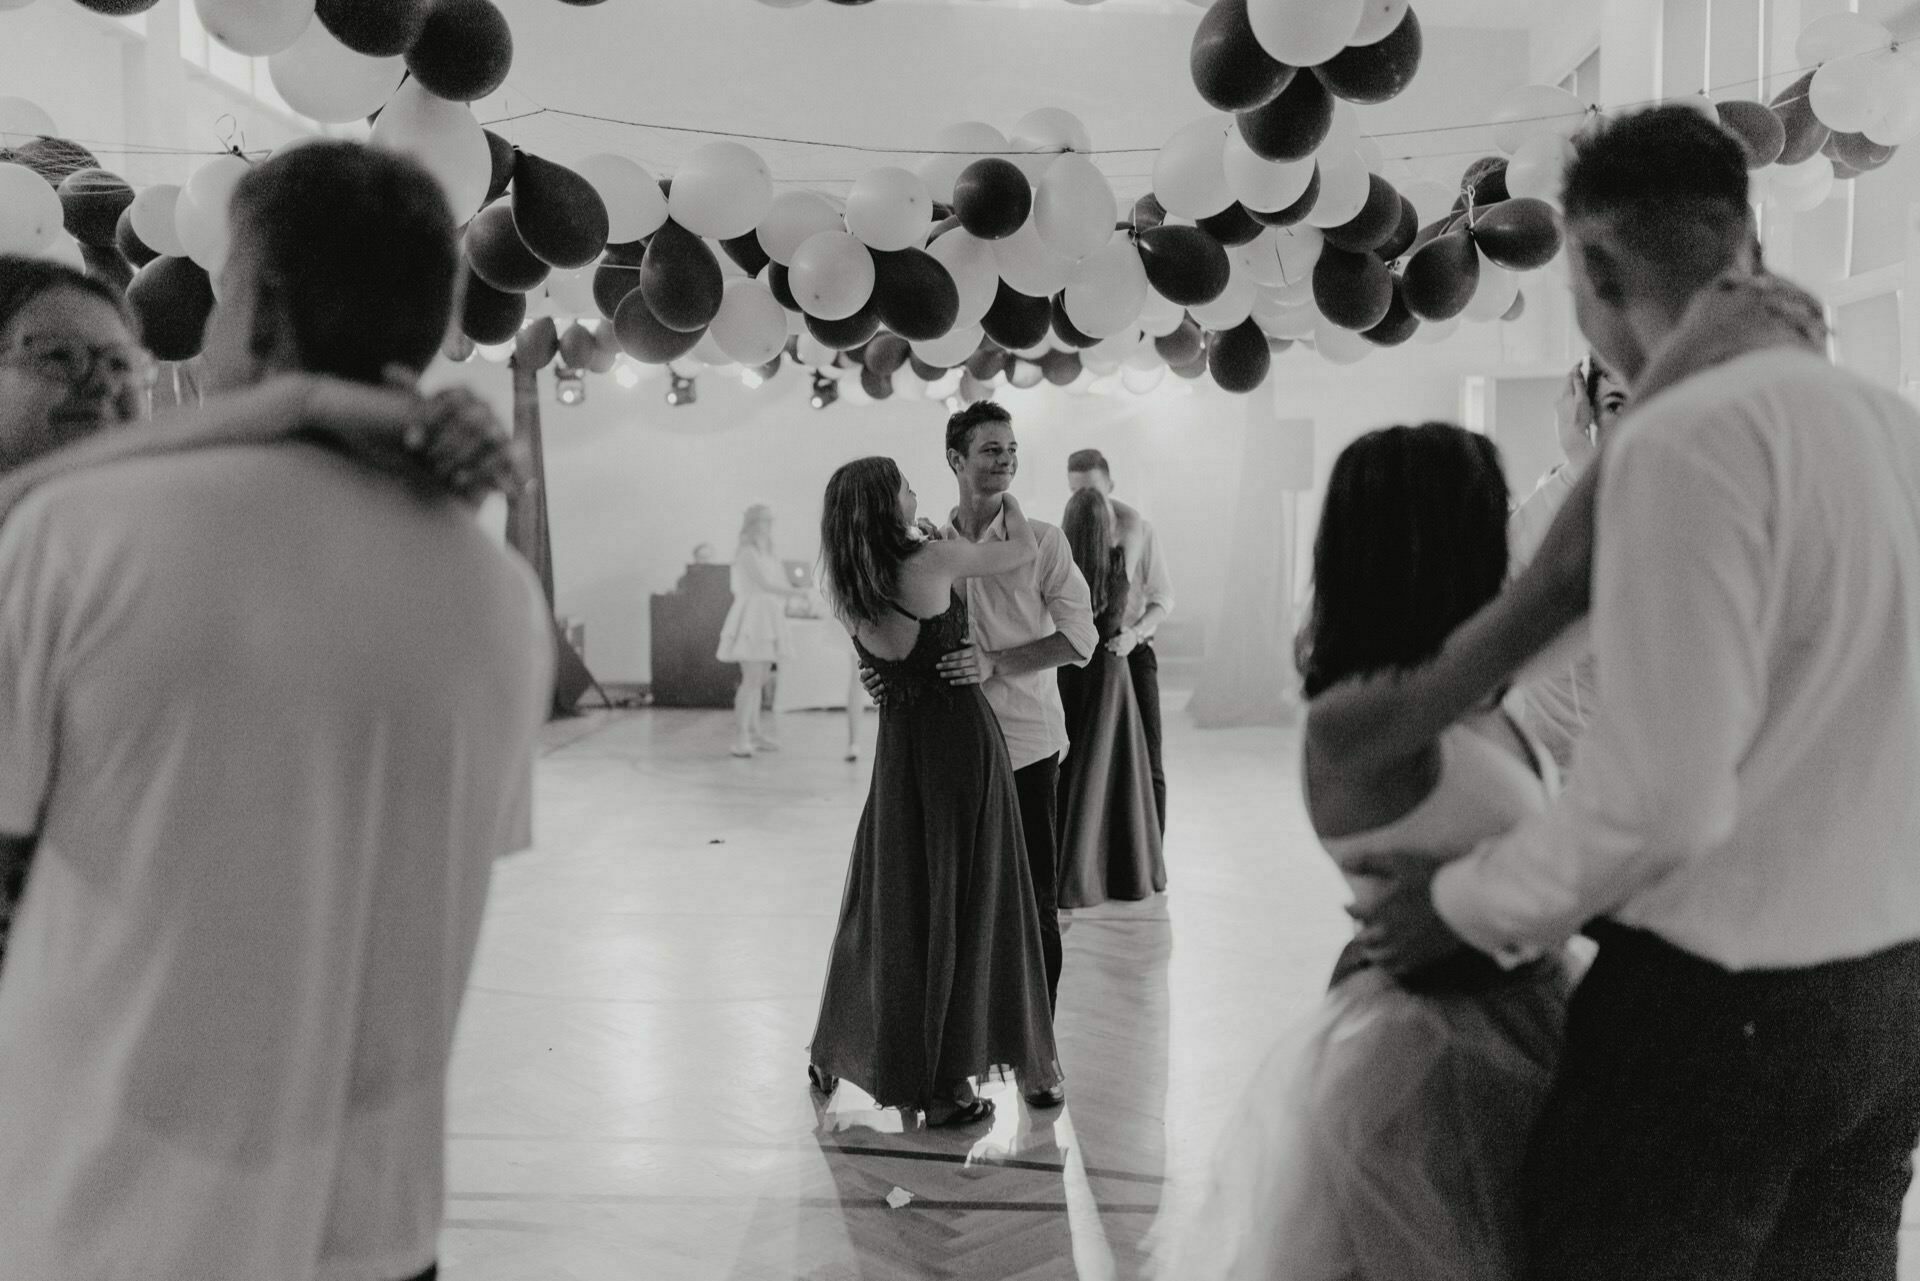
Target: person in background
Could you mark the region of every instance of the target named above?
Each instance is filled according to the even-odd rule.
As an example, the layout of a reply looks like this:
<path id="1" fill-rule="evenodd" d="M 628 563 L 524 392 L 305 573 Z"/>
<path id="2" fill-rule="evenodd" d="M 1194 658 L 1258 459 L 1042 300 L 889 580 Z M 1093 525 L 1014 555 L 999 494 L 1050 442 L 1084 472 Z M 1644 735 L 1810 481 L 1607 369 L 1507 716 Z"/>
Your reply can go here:
<path id="1" fill-rule="evenodd" d="M 764 724 L 764 693 L 776 663 L 791 657 L 792 645 L 786 609 L 790 599 L 810 599 L 810 592 L 792 587 L 772 542 L 773 513 L 769 506 L 758 504 L 747 508 L 731 573 L 732 603 L 722 629 L 717 655 L 719 661 L 739 664 L 743 676 L 735 698 L 736 738 L 730 754 L 738 758 L 751 758 L 757 750 L 778 750 L 778 739 Z"/>
<path id="2" fill-rule="evenodd" d="M 1158 825 L 1164 842 L 1167 808 L 1158 656 L 1153 643 L 1158 629 L 1175 607 L 1174 586 L 1153 525 L 1133 507 L 1112 499 L 1113 483 L 1107 459 L 1097 448 L 1074 451 L 1067 464 L 1070 491 L 1094 487 L 1112 502 L 1126 559 L 1128 592 L 1118 631 L 1103 643 L 1108 652 L 1127 661 L 1147 742 Z"/>
<path id="3" fill-rule="evenodd" d="M 494 859 L 529 844 L 533 761 L 555 670 L 550 616 L 532 572 L 459 502 L 428 495 L 328 450 L 235 429 L 224 445 L 195 432 L 157 432 L 112 459 L 42 477 L 0 525 L 0 833 L 37 849 L 0 983 L 0 1223 L 8 1275 L 94 1281 L 133 1276 L 225 1281 L 324 1276 L 373 1280 L 432 1277 L 443 1208 L 446 1073 Z M 250 168 L 231 200 L 232 241 L 207 339 L 208 415 L 352 383 L 378 399 L 394 366 L 424 370 L 445 337 L 460 277 L 457 229 L 438 183 L 416 163 L 387 151 L 334 140 L 310 142 Z"/>

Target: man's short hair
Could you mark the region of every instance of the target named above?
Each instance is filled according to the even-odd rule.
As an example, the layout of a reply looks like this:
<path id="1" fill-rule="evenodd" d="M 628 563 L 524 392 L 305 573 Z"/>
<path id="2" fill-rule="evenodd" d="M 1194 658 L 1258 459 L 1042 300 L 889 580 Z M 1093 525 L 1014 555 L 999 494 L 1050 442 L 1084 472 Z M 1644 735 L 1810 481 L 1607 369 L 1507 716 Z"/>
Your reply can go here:
<path id="1" fill-rule="evenodd" d="M 1103 453 L 1096 449 L 1082 449 L 1072 453 L 1069 458 L 1067 467 L 1068 473 L 1089 473 L 1097 471 L 1111 479 L 1111 474 L 1108 462 Z"/>
<path id="2" fill-rule="evenodd" d="M 1668 106 L 1617 117 L 1578 140 L 1564 179 L 1563 204 L 1568 220 L 1593 219 L 1611 224 L 1642 262 L 1653 269 L 1647 276 L 1674 295 L 1689 295 L 1728 269 L 1753 237 L 1746 152 L 1732 134 L 1690 108 Z"/>
<path id="3" fill-rule="evenodd" d="M 992 400 L 978 400 L 955 412 L 948 419 L 946 430 L 946 448 L 965 456 L 969 451 L 974 431 L 981 426 L 989 424 L 1011 425 L 1012 417 L 1008 410 Z"/>
<path id="4" fill-rule="evenodd" d="M 239 183 L 230 209 L 234 230 L 251 235 L 261 273 L 282 288 L 303 368 L 365 382 L 379 382 L 389 364 L 424 371 L 445 339 L 459 282 L 458 230 L 439 183 L 415 161 L 395 153 L 352 142 L 329 140 L 298 145 L 254 167 Z"/>

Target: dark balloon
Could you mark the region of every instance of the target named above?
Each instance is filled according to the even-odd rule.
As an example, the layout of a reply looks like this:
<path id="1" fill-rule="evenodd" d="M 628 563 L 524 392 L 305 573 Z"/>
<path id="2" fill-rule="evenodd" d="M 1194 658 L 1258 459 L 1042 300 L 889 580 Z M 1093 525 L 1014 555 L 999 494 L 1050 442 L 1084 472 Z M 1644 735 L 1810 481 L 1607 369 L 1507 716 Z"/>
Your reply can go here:
<path id="1" fill-rule="evenodd" d="M 562 365 L 571 369 L 584 369 L 589 367 L 599 350 L 595 334 L 582 323 L 576 321 L 558 336 L 558 350 Z"/>
<path id="2" fill-rule="evenodd" d="M 595 351 L 589 362 L 588 368 L 595 373 L 606 373 L 612 370 L 621 352 L 614 323 L 608 320 L 597 323 L 591 329 L 595 343 Z"/>
<path id="3" fill-rule="evenodd" d="M 79 248 L 86 268 L 87 275 L 108 285 L 117 293 L 123 294 L 130 285 L 134 275 L 134 269 L 116 247 L 81 244 Z"/>
<path id="4" fill-rule="evenodd" d="M 1413 336 L 1421 322 L 1406 305 L 1403 283 L 1397 276 L 1392 281 L 1392 296 L 1390 306 L 1385 316 L 1375 325 L 1363 332 L 1363 336 L 1378 346 L 1389 347 L 1401 345 Z"/>
<path id="5" fill-rule="evenodd" d="M 1410 7 L 1396 28 L 1383 39 L 1372 44 L 1349 46 L 1327 62 L 1315 68 L 1314 73 L 1334 95 L 1355 103 L 1372 104 L 1383 103 L 1399 95 L 1411 83 L 1420 64 L 1423 44 L 1420 23 Z"/>
<path id="6" fill-rule="evenodd" d="M 1507 200 L 1510 195 L 1506 182 L 1507 160 L 1499 157 L 1485 157 L 1471 165 L 1463 175 L 1461 187 L 1463 201 L 1470 195 L 1473 205 L 1482 208 Z M 1462 210 L 1467 206 L 1463 203 L 1456 206 Z"/>
<path id="7" fill-rule="evenodd" d="M 963 402 L 970 403 L 980 400 L 991 399 L 993 395 L 993 389 L 964 368 L 959 385 L 958 394 Z"/>
<path id="8" fill-rule="evenodd" d="M 862 388 L 873 400 L 884 400 L 894 395 L 894 389 L 891 372 L 881 373 L 869 367 L 862 370 L 860 378 Z"/>
<path id="9" fill-rule="evenodd" d="M 1225 250 L 1217 241 L 1196 227 L 1162 226 L 1140 234 L 1137 241 L 1141 258 L 1151 285 L 1165 298 L 1186 307 L 1200 306 L 1215 300 L 1226 290 L 1229 277 L 1229 261 Z"/>
<path id="10" fill-rule="evenodd" d="M 930 382 L 937 381 L 948 371 L 945 367 L 936 366 L 924 361 L 917 356 L 909 356 L 909 367 L 913 373 L 924 381 Z"/>
<path id="11" fill-rule="evenodd" d="M 456 331 L 450 334 L 443 344 L 442 353 L 448 360 L 458 363 L 466 362 L 475 354 L 476 346 L 465 334 Z"/>
<path id="12" fill-rule="evenodd" d="M 525 318 L 527 303 L 525 294 L 497 290 L 469 270 L 466 279 L 461 315 L 461 329 L 476 342 L 483 345 L 495 345 L 512 340 Z"/>
<path id="13" fill-rule="evenodd" d="M 1217 385 L 1229 393 L 1246 394 L 1260 388 L 1269 373 L 1272 358 L 1265 333 L 1250 319 L 1231 329 L 1213 334 L 1207 354 L 1207 367 Z"/>
<path id="14" fill-rule="evenodd" d="M 62 206 L 65 230 L 83 245 L 110 247 L 114 245 L 116 226 L 121 215 L 133 202 L 134 192 L 125 179 L 102 169 L 88 168 L 73 172 L 59 182 L 57 189 Z"/>
<path id="15" fill-rule="evenodd" d="M 511 201 L 513 219 L 522 241 L 537 257 L 554 267 L 570 269 L 586 266 L 597 258 L 607 246 L 609 218 L 603 199 L 586 179 L 571 169 L 523 152 L 517 155 Z"/>
<path id="16" fill-rule="evenodd" d="M 791 289 L 789 268 L 777 263 L 771 263 L 767 271 L 767 284 L 770 291 L 781 305 L 789 311 L 798 312 L 802 310 Z"/>
<path id="17" fill-rule="evenodd" d="M 1874 171 L 1886 165 L 1897 151 L 1897 147 L 1875 143 L 1861 133 L 1833 133 L 1821 150 L 1839 166 L 1844 166 L 1854 171 L 1849 177 Z"/>
<path id="18" fill-rule="evenodd" d="M 967 230 L 981 240 L 998 240 L 1011 236 L 1025 224 L 1032 207 L 1032 189 L 1024 173 L 1010 161 L 997 157 L 987 157 L 973 162 L 963 169 L 956 182 L 954 205 L 956 215 Z"/>
<path id="19" fill-rule="evenodd" d="M 1562 238 L 1559 216 L 1552 206 L 1536 198 L 1514 198 L 1483 210 L 1474 221 L 1470 234 L 1473 241 L 1489 260 L 1510 270 L 1525 271 L 1545 266 L 1561 250 Z"/>
<path id="20" fill-rule="evenodd" d="M 1770 107 L 1779 118 L 1783 127 L 1783 147 L 1775 162 L 1784 166 L 1802 163 L 1821 151 L 1831 132 L 1812 112 L 1809 95 L 1814 72 L 1809 72 L 1794 81 L 1771 100 Z"/>
<path id="21" fill-rule="evenodd" d="M 31 169 L 56 188 L 71 174 L 84 170 L 101 168 L 98 159 L 85 147 L 64 138 L 41 137 L 24 143 L 12 149 L 11 162 Z"/>
<path id="22" fill-rule="evenodd" d="M 390 57 L 404 55 L 420 36 L 433 0 L 317 0 L 316 15 L 330 34 L 351 50 L 371 57 Z"/>
<path id="23" fill-rule="evenodd" d="M 910 353 L 908 343 L 896 335 L 881 332 L 868 343 L 863 356 L 863 363 L 868 370 L 889 378 L 906 363 Z"/>
<path id="24" fill-rule="evenodd" d="M 1313 271 L 1313 291 L 1316 304 L 1329 321 L 1347 329 L 1367 331 L 1386 317 L 1393 298 L 1393 276 L 1383 262 L 1372 253 L 1343 250 L 1329 243 L 1323 249 Z"/>
<path id="25" fill-rule="evenodd" d="M 717 259 L 703 239 L 669 219 L 652 235 L 639 274 L 639 289 L 645 296 L 650 315 L 665 327 L 684 333 L 701 333 L 719 311 L 724 293 L 724 278 Z"/>
<path id="26" fill-rule="evenodd" d="M 761 245 L 755 232 L 750 231 L 741 236 L 721 241 L 720 246 L 730 259 L 750 276 L 757 276 L 772 261 Z"/>
<path id="27" fill-rule="evenodd" d="M 961 226 L 959 218 L 949 212 L 934 223 L 930 229 L 927 243 L 930 244 L 949 231 Z M 944 208 L 943 205 L 936 208 Z"/>
<path id="28" fill-rule="evenodd" d="M 1217 0 L 1202 17 L 1190 49 L 1190 70 L 1196 89 L 1209 104 L 1223 111 L 1245 111 L 1271 103 L 1296 75 L 1296 69 L 1269 56 L 1255 38 L 1247 15 L 1247 0 Z"/>
<path id="29" fill-rule="evenodd" d="M 1391 262 L 1403 257 L 1414 245 L 1420 230 L 1417 211 L 1412 203 L 1402 196 L 1400 218 L 1394 232 L 1384 244 L 1376 248 L 1374 252 L 1384 261 Z"/>
<path id="30" fill-rule="evenodd" d="M 1023 359 L 1010 359 L 1007 371 L 1007 378 L 1010 385 L 1017 388 L 1025 389 L 1034 387 L 1044 380 L 1044 373 L 1040 365 L 1036 362 Z"/>
<path id="31" fill-rule="evenodd" d="M 1144 231 L 1165 224 L 1167 212 L 1155 194 L 1150 192 L 1137 199 L 1131 211 L 1130 220 L 1132 228 L 1136 231 Z"/>
<path id="32" fill-rule="evenodd" d="M 545 368 L 559 354 L 560 342 L 556 324 L 551 316 L 537 318 L 519 330 L 515 338 L 514 363 L 519 368 L 537 370 Z"/>
<path id="33" fill-rule="evenodd" d="M 404 56 L 407 69 L 423 88 L 438 97 L 458 102 L 473 102 L 495 91 L 505 82 L 513 61 L 512 35 L 507 19 L 490 0 L 432 0 L 423 28 Z"/>
<path id="34" fill-rule="evenodd" d="M 1519 319 L 1526 311 L 1526 298 L 1524 292 L 1517 292 L 1514 301 L 1500 319 L 1505 323 Z"/>
<path id="35" fill-rule="evenodd" d="M 1761 169 L 1777 160 L 1786 145 L 1786 129 L 1778 114 L 1764 104 L 1749 100 L 1729 100 L 1715 104 L 1720 123 L 1739 140 L 1747 155 L 1747 167 L 1751 170 Z"/>
<path id="36" fill-rule="evenodd" d="M 1051 329 L 1058 339 L 1069 347 L 1082 350 L 1096 345 L 1100 340 L 1087 335 L 1074 326 L 1065 309 L 1064 292 L 1051 298 Z"/>
<path id="37" fill-rule="evenodd" d="M 513 212 L 504 202 L 485 207 L 469 222 L 464 239 L 466 254 L 473 273 L 490 286 L 503 292 L 526 293 L 546 280 L 552 269 L 526 247 L 516 229 Z"/>
<path id="38" fill-rule="evenodd" d="M 1186 364 L 1206 354 L 1206 335 L 1197 322 L 1189 316 L 1183 319 L 1179 327 L 1173 333 L 1153 339 L 1156 351 L 1170 367 Z"/>
<path id="39" fill-rule="evenodd" d="M 1454 213 L 1421 227 L 1407 253 L 1414 253 L 1439 236 L 1451 231 L 1463 229 L 1467 222 L 1465 213 Z"/>
<path id="40" fill-rule="evenodd" d="M 592 287 L 597 307 L 605 318 L 611 319 L 626 296 L 639 287 L 638 266 L 614 262 L 611 257 L 595 270 Z"/>
<path id="41" fill-rule="evenodd" d="M 158 253 L 143 243 L 131 226 L 130 208 L 121 212 L 116 222 L 114 245 L 136 270 L 159 257 Z"/>
<path id="42" fill-rule="evenodd" d="M 1053 385 L 1065 387 L 1071 384 L 1079 377 L 1083 367 L 1081 358 L 1077 352 L 1049 351 L 1040 358 L 1040 364 L 1044 378 Z"/>
<path id="43" fill-rule="evenodd" d="M 1007 369 L 1009 358 L 1008 353 L 987 339 L 983 339 L 981 346 L 965 362 L 966 369 L 971 376 L 983 382 L 987 382 Z"/>
<path id="44" fill-rule="evenodd" d="M 1457 317 L 1471 301 L 1479 280 L 1479 252 L 1465 231 L 1452 231 L 1437 237 L 1412 255 L 1406 265 L 1403 275 L 1405 301 L 1411 312 L 1422 320 L 1438 322 Z"/>
<path id="45" fill-rule="evenodd" d="M 102 14 L 112 16 L 130 16 L 146 12 L 157 5 L 158 0 L 79 0 L 83 7 Z"/>
<path id="46" fill-rule="evenodd" d="M 1217 214 L 1196 220 L 1199 227 L 1225 246 L 1233 247 L 1249 243 L 1260 235 L 1264 229 L 1263 225 L 1255 220 L 1241 204 L 1234 202 Z"/>
<path id="47" fill-rule="evenodd" d="M 516 164 L 517 151 L 507 140 L 490 130 L 482 130 L 489 145 L 491 171 L 485 203 L 491 203 L 506 193 L 512 181 Z"/>
<path id="48" fill-rule="evenodd" d="M 983 318 L 982 324 L 985 334 L 1001 347 L 1009 351 L 1017 351 L 1035 346 L 1046 338 L 1051 322 L 1051 304 L 1049 299 L 1022 294 L 1001 281 L 993 304 Z"/>
<path id="49" fill-rule="evenodd" d="M 837 321 L 825 321 L 807 314 L 802 321 L 808 330 L 823 346 L 835 351 L 850 351 L 867 343 L 878 333 L 881 322 L 870 303 L 852 316 Z"/>
<path id="50" fill-rule="evenodd" d="M 622 301 L 613 319 L 615 333 L 621 347 L 628 355 L 643 363 L 663 365 L 691 352 L 705 333 L 703 329 L 685 333 L 662 325 L 649 309 L 644 292 L 636 289 Z"/>
<path id="51" fill-rule="evenodd" d="M 1326 230 L 1325 236 L 1328 243 L 1345 250 L 1369 253 L 1387 243 L 1395 234 L 1401 222 L 1403 201 L 1391 183 L 1376 174 L 1369 174 L 1369 196 L 1361 211 L 1346 223 Z"/>
<path id="52" fill-rule="evenodd" d="M 1306 189 L 1294 203 L 1281 210 L 1268 212 L 1249 209 L 1249 216 L 1264 226 L 1275 227 L 1288 227 L 1299 224 L 1310 214 L 1317 203 L 1321 188 L 1320 172 L 1316 163 Z"/>
<path id="53" fill-rule="evenodd" d="M 1255 154 L 1273 161 L 1297 161 L 1312 155 L 1326 138 L 1332 126 L 1334 100 L 1320 80 L 1314 75 L 1295 75 L 1276 98 L 1266 105 L 1239 113 L 1236 118 L 1242 138 Z"/>
<path id="54" fill-rule="evenodd" d="M 1199 379 L 1207 374 L 1209 363 L 1207 355 L 1203 352 L 1201 356 L 1185 364 L 1177 366 L 1171 366 L 1171 371 L 1177 376 L 1190 381 Z"/>
<path id="55" fill-rule="evenodd" d="M 871 305 L 888 329 L 911 342 L 939 339 L 951 331 L 958 316 L 960 301 L 956 284 L 944 265 L 923 250 L 910 248 L 893 252 L 875 251 L 872 255 L 876 267 Z"/>

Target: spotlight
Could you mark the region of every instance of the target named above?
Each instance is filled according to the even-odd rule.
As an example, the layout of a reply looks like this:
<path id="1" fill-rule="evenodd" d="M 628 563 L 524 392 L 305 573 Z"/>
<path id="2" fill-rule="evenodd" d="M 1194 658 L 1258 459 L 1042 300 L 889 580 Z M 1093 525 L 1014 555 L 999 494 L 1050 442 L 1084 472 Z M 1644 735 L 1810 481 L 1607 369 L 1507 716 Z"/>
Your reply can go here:
<path id="1" fill-rule="evenodd" d="M 813 386 L 810 404 L 815 410 L 822 410 L 836 402 L 839 397 L 839 388 L 836 381 L 816 371 L 813 377 Z"/>
<path id="2" fill-rule="evenodd" d="M 560 368 L 556 376 L 556 395 L 560 405 L 576 405 L 582 403 L 586 397 L 586 388 L 583 373 L 580 369 Z"/>
<path id="3" fill-rule="evenodd" d="M 666 404 L 676 407 L 695 403 L 697 399 L 697 388 L 693 378 L 677 374 L 672 374 L 669 388 L 665 395 Z"/>
<path id="4" fill-rule="evenodd" d="M 616 366 L 613 374 L 615 382 L 624 389 L 631 389 L 638 385 L 641 379 L 641 373 L 631 364 L 624 361 Z"/>

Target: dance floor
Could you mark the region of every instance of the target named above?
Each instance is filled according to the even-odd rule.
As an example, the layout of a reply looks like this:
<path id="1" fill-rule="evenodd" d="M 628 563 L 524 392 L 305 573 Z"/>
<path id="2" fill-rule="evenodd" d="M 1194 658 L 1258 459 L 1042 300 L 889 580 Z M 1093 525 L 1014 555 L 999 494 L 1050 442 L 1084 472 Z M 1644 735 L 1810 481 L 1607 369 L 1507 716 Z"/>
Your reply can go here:
<path id="1" fill-rule="evenodd" d="M 596 715 L 551 726 L 539 783 L 538 848 L 500 864 L 461 1025 L 451 1088 L 449 1200 L 442 1273 L 450 1281 L 891 1281 L 895 1278 L 1135 1278 L 1145 1275 L 1149 1231 L 1179 1211 L 1260 1056 L 1317 997 L 1346 930 L 1340 883 L 1315 847 L 1297 796 L 1297 736 L 1284 730 L 1196 731 L 1169 700 L 1169 892 L 1155 901 L 1073 913 L 1057 1024 L 1070 1101 L 1058 1112 L 1029 1113 L 1011 1083 L 988 1086 L 999 1107 L 991 1125 L 953 1132 L 912 1129 L 847 1085 L 823 1108 L 806 1087 L 805 1050 L 870 762 L 843 763 L 841 717 L 793 714 L 784 721 L 785 750 L 746 762 L 728 759 L 729 716 L 663 711 Z M 1903 1260 L 1902 1277 L 1920 1279 L 1918 1257 Z"/>

